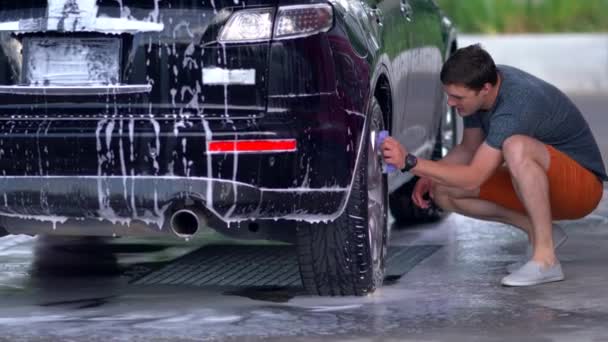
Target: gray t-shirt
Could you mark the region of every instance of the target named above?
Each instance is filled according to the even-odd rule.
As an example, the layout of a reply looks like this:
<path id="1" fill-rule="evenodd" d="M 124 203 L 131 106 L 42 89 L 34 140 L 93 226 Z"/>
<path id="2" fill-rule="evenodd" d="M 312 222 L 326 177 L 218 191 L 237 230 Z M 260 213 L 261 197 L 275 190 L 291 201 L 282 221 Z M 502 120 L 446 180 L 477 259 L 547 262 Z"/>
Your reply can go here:
<path id="1" fill-rule="evenodd" d="M 486 136 L 486 143 L 494 148 L 501 149 L 504 141 L 509 137 L 516 134 L 530 136 L 564 153 L 595 174 L 604 181 L 608 180 L 600 151 L 587 123 L 580 112 L 567 96 L 554 86 L 517 68 L 503 65 L 497 65 L 502 81 L 496 103 L 490 111 L 480 111 L 463 119 L 465 128 L 481 127 Z"/>

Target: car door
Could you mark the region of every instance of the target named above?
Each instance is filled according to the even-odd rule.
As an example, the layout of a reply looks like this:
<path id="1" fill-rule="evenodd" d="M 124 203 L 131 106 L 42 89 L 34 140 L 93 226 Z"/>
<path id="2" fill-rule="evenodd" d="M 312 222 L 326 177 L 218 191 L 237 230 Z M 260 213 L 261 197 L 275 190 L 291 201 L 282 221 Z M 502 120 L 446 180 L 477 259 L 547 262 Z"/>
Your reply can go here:
<path id="1" fill-rule="evenodd" d="M 380 23 L 382 48 L 381 52 L 387 56 L 390 61 L 393 100 L 392 135 L 396 138 L 410 150 L 420 156 L 429 157 L 432 151 L 438 111 L 437 99 L 441 92 L 439 85 L 439 73 L 442 61 L 440 50 L 436 47 L 441 44 L 441 35 L 435 10 L 429 0 L 366 0 Z"/>
<path id="2" fill-rule="evenodd" d="M 407 52 L 408 70 L 406 85 L 403 92 L 404 106 L 405 125 L 401 130 L 402 135 L 400 140 L 416 155 L 430 158 L 434 146 L 433 142 L 436 136 L 436 129 L 442 109 L 442 91 L 440 81 L 440 72 L 443 61 L 443 54 L 440 48 L 443 44 L 439 16 L 433 3 L 429 0 L 400 0 L 402 11 L 408 24 L 410 44 L 410 48 Z"/>
<path id="3" fill-rule="evenodd" d="M 410 119 L 407 117 L 405 95 L 408 90 L 408 76 L 410 69 L 412 34 L 412 21 L 410 16 L 411 10 L 406 6 L 404 6 L 404 0 L 366 0 L 369 5 L 376 16 L 376 20 L 380 23 L 380 54 L 384 55 L 388 60 L 390 75 L 391 88 L 393 100 L 393 113 L 392 120 L 390 124 L 393 136 L 403 143 L 407 143 L 410 146 L 407 135 L 406 128 Z"/>

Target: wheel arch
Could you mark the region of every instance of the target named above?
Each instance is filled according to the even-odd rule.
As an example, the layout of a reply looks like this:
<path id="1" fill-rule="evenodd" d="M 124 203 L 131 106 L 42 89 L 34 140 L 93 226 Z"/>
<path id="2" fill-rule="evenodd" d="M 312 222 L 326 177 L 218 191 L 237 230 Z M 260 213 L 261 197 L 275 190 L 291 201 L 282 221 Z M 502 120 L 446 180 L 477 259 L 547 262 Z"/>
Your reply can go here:
<path id="1" fill-rule="evenodd" d="M 370 95 L 369 103 L 371 103 L 371 97 L 375 97 L 377 100 L 382 110 L 384 123 L 387 130 L 392 131 L 392 118 L 394 105 L 393 102 L 393 97 L 391 83 L 388 68 L 383 64 L 379 64 L 373 80 Z"/>

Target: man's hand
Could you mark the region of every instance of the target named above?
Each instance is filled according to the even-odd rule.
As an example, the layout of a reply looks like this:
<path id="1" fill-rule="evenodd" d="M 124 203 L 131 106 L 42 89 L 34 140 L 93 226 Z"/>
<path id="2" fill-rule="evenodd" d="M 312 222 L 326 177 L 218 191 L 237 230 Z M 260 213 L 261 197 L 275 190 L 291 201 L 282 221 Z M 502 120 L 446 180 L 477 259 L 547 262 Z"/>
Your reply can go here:
<path id="1" fill-rule="evenodd" d="M 397 140 L 392 137 L 387 137 L 384 141 L 381 147 L 383 153 L 383 157 L 386 163 L 394 165 L 397 169 L 401 169 L 405 167 L 405 158 L 408 153 L 407 149 L 400 144 Z"/>
<path id="2" fill-rule="evenodd" d="M 431 198 L 432 196 L 430 191 L 432 187 L 432 180 L 428 178 L 420 178 L 416 183 L 412 193 L 412 199 L 415 205 L 421 208 L 426 209 L 430 207 L 430 200 L 427 200 L 423 197 L 428 193 Z"/>

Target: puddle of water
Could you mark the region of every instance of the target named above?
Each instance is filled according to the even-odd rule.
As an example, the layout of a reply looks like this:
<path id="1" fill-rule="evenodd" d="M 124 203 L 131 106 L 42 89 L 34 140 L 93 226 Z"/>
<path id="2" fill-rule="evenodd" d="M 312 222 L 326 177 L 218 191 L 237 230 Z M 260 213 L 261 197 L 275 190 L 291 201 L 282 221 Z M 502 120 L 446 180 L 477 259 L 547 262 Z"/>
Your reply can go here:
<path id="1" fill-rule="evenodd" d="M 253 300 L 266 301 L 278 303 L 285 303 L 299 295 L 307 294 L 303 288 L 291 287 L 250 287 L 226 292 L 222 294 L 227 295 L 246 297 Z"/>

